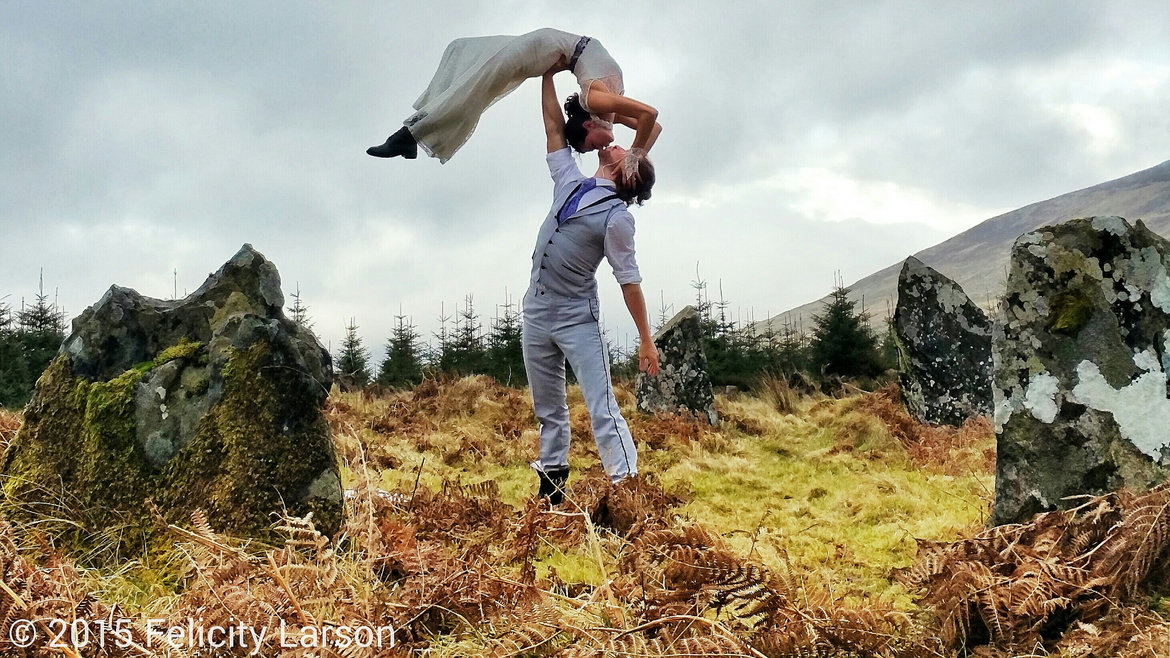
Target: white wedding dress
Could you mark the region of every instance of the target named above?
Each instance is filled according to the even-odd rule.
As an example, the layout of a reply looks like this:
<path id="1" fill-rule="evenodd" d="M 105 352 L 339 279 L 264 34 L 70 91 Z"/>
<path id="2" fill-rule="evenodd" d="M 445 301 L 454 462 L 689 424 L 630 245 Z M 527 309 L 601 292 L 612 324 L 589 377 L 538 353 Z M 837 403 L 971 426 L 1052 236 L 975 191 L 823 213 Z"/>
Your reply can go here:
<path id="1" fill-rule="evenodd" d="M 621 68 L 599 41 L 545 27 L 520 36 L 502 35 L 457 39 L 449 44 L 428 87 L 412 106 L 418 110 L 403 123 L 410 133 L 429 155 L 445 163 L 464 144 L 474 131 L 481 114 L 528 78 L 541 76 L 562 57 L 571 60 L 578 49 L 579 44 L 583 44 L 572 69 L 580 85 L 582 106 L 588 111 L 588 90 L 593 80 L 600 80 L 612 93 L 625 94 Z"/>

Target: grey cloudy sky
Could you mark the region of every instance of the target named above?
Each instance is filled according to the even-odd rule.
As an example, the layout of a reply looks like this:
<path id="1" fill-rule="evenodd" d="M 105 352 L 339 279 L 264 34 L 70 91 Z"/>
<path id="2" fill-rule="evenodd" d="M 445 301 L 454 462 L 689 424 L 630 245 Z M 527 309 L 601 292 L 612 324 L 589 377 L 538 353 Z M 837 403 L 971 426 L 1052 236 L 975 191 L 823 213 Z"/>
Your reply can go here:
<path id="1" fill-rule="evenodd" d="M 177 268 L 179 293 L 193 290 L 247 241 L 278 265 L 287 295 L 298 283 L 320 336 L 337 348 L 347 318 L 355 317 L 367 346 L 378 356 L 400 307 L 426 333 L 436 330 L 441 302 L 449 311 L 471 293 L 482 315 L 525 289 L 534 235 L 551 199 L 535 80 L 488 110 L 472 139 L 449 163 L 372 159 L 363 152 L 397 128 L 430 78 L 447 42 L 462 35 L 515 34 L 546 26 L 599 37 L 623 67 L 628 95 L 658 107 L 664 131 L 652 154 L 659 172 L 654 198 L 636 214 L 638 254 L 650 305 L 688 303 L 696 266 L 744 316 L 764 317 L 824 295 L 838 270 L 850 282 L 1004 211 L 1170 160 L 1170 5 L 1164 2 L 707 2 L 222 2 L 0 2 L 0 292 L 12 306 L 36 292 L 38 269 L 72 317 L 115 283 L 169 299 Z M 619 344 L 634 332 L 607 264 L 599 272 L 603 314 Z M 557 89 L 570 94 L 573 77 L 563 73 Z M 597 160 L 586 155 L 581 169 L 592 172 Z"/>

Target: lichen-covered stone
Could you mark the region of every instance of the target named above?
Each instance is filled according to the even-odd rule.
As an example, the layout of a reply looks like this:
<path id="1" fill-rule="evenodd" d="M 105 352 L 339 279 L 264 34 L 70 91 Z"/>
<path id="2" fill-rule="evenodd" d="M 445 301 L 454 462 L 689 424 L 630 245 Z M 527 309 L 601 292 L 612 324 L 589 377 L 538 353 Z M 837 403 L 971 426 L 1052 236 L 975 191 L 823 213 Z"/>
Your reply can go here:
<path id="1" fill-rule="evenodd" d="M 15 519 L 39 519 L 58 536 L 70 536 L 79 549 L 108 528 L 117 528 L 119 549 L 132 554 L 157 535 L 146 501 L 153 501 L 168 522 L 186 523 L 193 509 L 202 508 L 214 529 L 237 535 L 268 537 L 273 512 L 312 513 L 318 528 L 331 535 L 341 526 L 342 502 L 337 459 L 322 407 L 332 381 L 331 359 L 312 333 L 285 317 L 277 268 L 247 244 L 226 264 L 185 300 L 167 301 L 145 297 L 132 290 L 116 286 L 73 321 L 73 331 L 39 381 L 20 430 L 2 457 L 5 514 Z"/>
<path id="2" fill-rule="evenodd" d="M 1039 512 L 1076 504 L 1067 496 L 1098 494 L 1124 486 L 1143 491 L 1170 476 L 1170 400 L 1166 383 L 1170 365 L 1170 244 L 1137 221 L 1133 226 L 1118 216 L 1077 219 L 1022 235 L 1014 244 L 1000 323 L 996 323 L 993 337 L 995 422 L 997 435 L 997 479 L 993 523 L 1016 522 Z"/>
<path id="3" fill-rule="evenodd" d="M 898 296 L 894 318 L 894 328 L 899 350 L 899 383 L 908 411 L 920 422 L 958 426 L 972 416 L 990 416 L 992 409 L 991 378 L 991 324 L 985 313 L 968 298 L 960 286 L 915 258 L 910 256 L 904 263 L 898 282 Z"/>
<path id="4" fill-rule="evenodd" d="M 698 312 L 693 306 L 687 306 L 659 329 L 652 339 L 661 357 L 658 376 L 639 374 L 636 383 L 636 391 L 639 410 L 649 413 L 662 412 L 676 413 L 689 412 L 713 425 L 718 423 L 718 415 L 715 409 L 711 382 L 707 372 Z"/>

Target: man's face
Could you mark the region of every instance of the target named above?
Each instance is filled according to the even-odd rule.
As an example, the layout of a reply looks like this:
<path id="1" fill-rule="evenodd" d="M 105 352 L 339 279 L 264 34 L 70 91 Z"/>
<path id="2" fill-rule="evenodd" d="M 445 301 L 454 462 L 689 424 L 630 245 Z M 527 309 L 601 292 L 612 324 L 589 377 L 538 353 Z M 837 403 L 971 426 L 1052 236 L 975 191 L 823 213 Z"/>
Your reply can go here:
<path id="1" fill-rule="evenodd" d="M 599 163 L 607 166 L 621 161 L 626 153 L 626 149 L 615 145 L 611 145 L 598 150 Z"/>
<path id="2" fill-rule="evenodd" d="M 614 136 L 611 128 L 596 121 L 588 120 L 583 125 L 588 131 L 583 143 L 586 151 L 597 150 L 607 146 L 613 142 Z"/>

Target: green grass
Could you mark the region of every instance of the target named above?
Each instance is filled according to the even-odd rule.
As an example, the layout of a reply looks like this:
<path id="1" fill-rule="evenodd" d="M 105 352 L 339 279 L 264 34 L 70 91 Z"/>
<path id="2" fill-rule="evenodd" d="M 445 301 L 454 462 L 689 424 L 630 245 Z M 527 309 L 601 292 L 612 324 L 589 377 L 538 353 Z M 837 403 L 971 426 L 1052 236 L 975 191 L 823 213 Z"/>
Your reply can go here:
<path id="1" fill-rule="evenodd" d="M 760 561 L 770 569 L 797 574 L 812 586 L 828 587 L 851 604 L 883 598 L 906 610 L 914 607 L 908 594 L 889 577 L 892 569 L 910 566 L 916 553 L 915 538 L 946 541 L 975 531 L 983 521 L 990 502 L 993 473 L 974 471 L 960 478 L 916 465 L 879 418 L 858 408 L 857 399 L 801 401 L 794 413 L 779 414 L 766 401 L 745 395 L 733 400 L 719 399 L 723 412 L 750 420 L 751 433 L 736 429 L 730 422 L 711 429 L 703 441 L 680 441 L 660 450 L 640 449 L 641 472 L 657 475 L 665 490 L 683 494 L 687 501 L 677 512 L 720 533 L 734 551 Z M 398 460 L 397 468 L 381 469 L 379 487 L 408 492 L 416 485 L 438 490 L 447 482 L 471 483 L 495 479 L 503 501 L 517 508 L 536 492 L 536 478 L 527 464 L 536 443 L 535 429 L 526 430 L 517 444 L 489 457 L 461 449 L 468 436 L 493 437 L 487 422 L 473 413 L 459 418 L 421 437 L 389 437 L 361 429 L 361 441 L 370 446 L 382 441 Z M 538 571 L 553 566 L 563 581 L 596 584 L 601 572 L 592 553 L 546 550 L 538 553 Z M 591 439 L 575 437 L 571 463 L 574 478 L 598 462 Z M 581 396 L 570 395 L 570 403 L 577 414 Z M 352 475 L 345 469 L 342 482 L 351 487 Z"/>
<path id="2" fill-rule="evenodd" d="M 790 415 L 773 421 L 763 435 L 738 434 L 733 441 L 734 450 L 723 453 L 695 453 L 680 459 L 661 474 L 662 484 L 690 492 L 690 501 L 679 511 L 717 530 L 742 555 L 752 554 L 773 569 L 789 569 L 832 588 L 834 592 L 861 600 L 885 596 L 905 609 L 913 606 L 904 590 L 889 579 L 890 569 L 910 566 L 916 551 L 915 539 L 954 539 L 981 522 L 987 508 L 992 476 L 988 474 L 959 478 L 917 469 L 880 423 L 847 423 L 859 435 L 842 437 L 833 424 L 854 413 L 847 401 L 836 401 L 817 411 L 812 419 Z M 765 413 L 756 401 L 733 402 L 740 412 L 756 415 Z M 842 441 L 856 441 L 858 449 L 833 452 Z"/>

